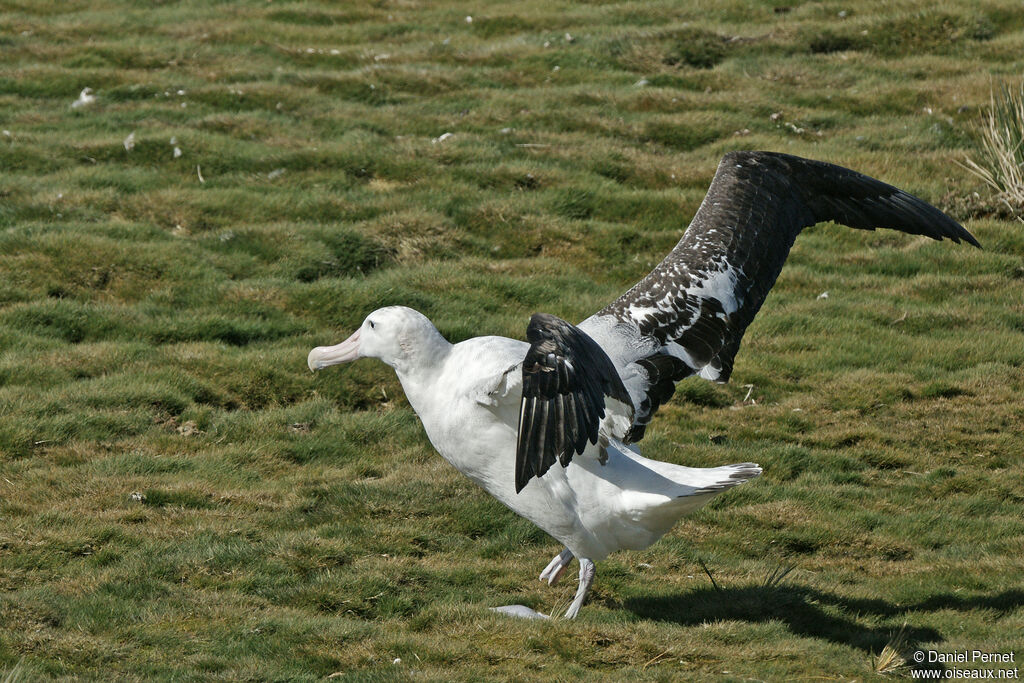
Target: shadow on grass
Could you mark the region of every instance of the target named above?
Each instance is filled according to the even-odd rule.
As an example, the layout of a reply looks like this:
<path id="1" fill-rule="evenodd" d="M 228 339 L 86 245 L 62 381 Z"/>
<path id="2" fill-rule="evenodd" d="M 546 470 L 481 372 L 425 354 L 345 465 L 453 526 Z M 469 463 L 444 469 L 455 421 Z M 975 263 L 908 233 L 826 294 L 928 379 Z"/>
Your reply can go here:
<path id="1" fill-rule="evenodd" d="M 877 599 L 850 598 L 802 586 L 782 584 L 778 585 L 757 585 L 733 588 L 711 587 L 679 595 L 655 595 L 625 600 L 624 607 L 643 618 L 689 626 L 724 620 L 759 622 L 775 620 L 785 623 L 792 633 L 857 648 L 868 654 L 877 654 L 892 638 L 896 629 L 890 624 L 870 628 L 845 615 L 868 615 L 877 617 L 907 619 L 903 649 L 909 652 L 918 649 L 919 643 L 937 643 L 944 640 L 942 634 L 932 628 L 916 627 L 910 622 L 914 613 L 948 610 L 964 611 L 989 610 L 997 614 L 1006 614 L 1024 605 L 1024 590 L 1011 590 L 988 596 L 961 596 L 941 594 L 916 603 L 896 604 Z"/>

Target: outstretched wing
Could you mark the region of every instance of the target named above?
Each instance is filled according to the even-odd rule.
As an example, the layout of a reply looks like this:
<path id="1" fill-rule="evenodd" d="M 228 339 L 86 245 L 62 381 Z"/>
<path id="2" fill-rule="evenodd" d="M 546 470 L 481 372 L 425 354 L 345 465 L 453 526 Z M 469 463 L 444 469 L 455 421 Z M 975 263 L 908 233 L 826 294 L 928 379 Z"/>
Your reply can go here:
<path id="1" fill-rule="evenodd" d="M 527 340 L 531 345 L 522 364 L 522 389 L 515 472 L 517 493 L 523 489 L 532 477 L 542 477 L 557 459 L 564 468 L 575 454 L 582 454 L 588 442 L 598 443 L 600 422 L 605 416 L 605 397 L 609 396 L 623 404 L 631 419 L 633 408 L 629 395 L 612 362 L 598 344 L 574 326 L 555 316 L 539 313 L 532 316 L 527 332 Z"/>
<path id="2" fill-rule="evenodd" d="M 888 184 L 839 166 L 778 153 L 760 152 L 732 152 L 723 157 L 707 194 L 685 234 L 660 265 L 617 300 L 579 325 L 606 350 L 622 373 L 636 406 L 635 420 L 626 441 L 638 441 L 656 409 L 672 395 L 677 381 L 694 374 L 719 382 L 728 381 L 743 333 L 761 306 L 779 274 L 797 235 L 806 227 L 830 220 L 857 229 L 888 228 L 941 240 L 945 238 L 978 246 L 976 239 L 959 224 L 934 207 Z"/>

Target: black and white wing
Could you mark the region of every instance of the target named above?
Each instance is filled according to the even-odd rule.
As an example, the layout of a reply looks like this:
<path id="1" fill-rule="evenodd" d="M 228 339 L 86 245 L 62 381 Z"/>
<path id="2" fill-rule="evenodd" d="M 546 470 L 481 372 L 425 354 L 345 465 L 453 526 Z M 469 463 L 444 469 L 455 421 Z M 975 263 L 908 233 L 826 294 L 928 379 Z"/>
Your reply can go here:
<path id="1" fill-rule="evenodd" d="M 523 489 L 532 477 L 542 477 L 557 459 L 564 468 L 575 454 L 582 454 L 588 443 L 598 444 L 600 424 L 605 416 L 606 396 L 618 402 L 617 412 L 628 414 L 628 418 L 616 437 L 623 438 L 633 414 L 631 399 L 613 363 L 597 343 L 573 325 L 555 316 L 539 313 L 533 315 L 527 330 L 527 340 L 531 345 L 522 364 L 522 391 L 515 471 L 517 493 Z"/>
<path id="2" fill-rule="evenodd" d="M 600 344 L 619 368 L 633 399 L 637 412 L 626 442 L 639 440 L 656 409 L 673 395 L 676 382 L 693 374 L 722 383 L 728 380 L 743 333 L 761 306 L 779 274 L 797 235 L 805 228 L 827 220 L 860 229 L 888 228 L 941 240 L 945 238 L 978 246 L 977 240 L 958 223 L 934 207 L 888 184 L 839 166 L 778 153 L 760 152 L 732 152 L 723 157 L 707 194 L 684 235 L 662 263 L 624 295 L 578 326 Z"/>

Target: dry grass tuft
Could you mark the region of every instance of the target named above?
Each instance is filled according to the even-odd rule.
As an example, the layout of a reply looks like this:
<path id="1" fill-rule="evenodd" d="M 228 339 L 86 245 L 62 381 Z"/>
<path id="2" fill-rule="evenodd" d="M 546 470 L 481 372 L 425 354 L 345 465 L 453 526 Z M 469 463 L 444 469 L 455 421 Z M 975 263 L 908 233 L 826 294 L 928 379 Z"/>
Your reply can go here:
<path id="1" fill-rule="evenodd" d="M 778 565 L 767 574 L 761 585 L 765 588 L 773 588 L 779 586 L 792 571 L 796 568 L 795 565 Z"/>
<path id="2" fill-rule="evenodd" d="M 872 670 L 879 674 L 893 674 L 905 667 L 907 663 L 900 653 L 905 649 L 907 636 L 906 631 L 907 624 L 905 622 L 883 648 L 880 654 L 872 657 Z"/>
<path id="3" fill-rule="evenodd" d="M 967 157 L 961 165 L 996 191 L 998 199 L 1007 204 L 1015 213 L 1024 208 L 1024 82 L 1015 90 L 1004 83 L 1000 88 L 999 96 L 992 92 L 989 107 L 984 111 L 976 134 L 979 150 L 978 159 Z"/>

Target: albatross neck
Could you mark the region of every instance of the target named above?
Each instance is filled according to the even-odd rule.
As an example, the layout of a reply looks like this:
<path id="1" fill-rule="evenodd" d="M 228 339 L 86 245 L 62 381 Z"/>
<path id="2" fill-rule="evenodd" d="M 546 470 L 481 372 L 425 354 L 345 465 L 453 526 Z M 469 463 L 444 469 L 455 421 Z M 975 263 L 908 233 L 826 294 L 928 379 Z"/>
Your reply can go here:
<path id="1" fill-rule="evenodd" d="M 452 346 L 435 328 L 430 335 L 406 347 L 404 357 L 394 363 L 394 369 L 414 410 L 422 416 L 422 410 L 429 410 L 432 404 L 431 397 L 433 385 L 443 370 Z"/>

